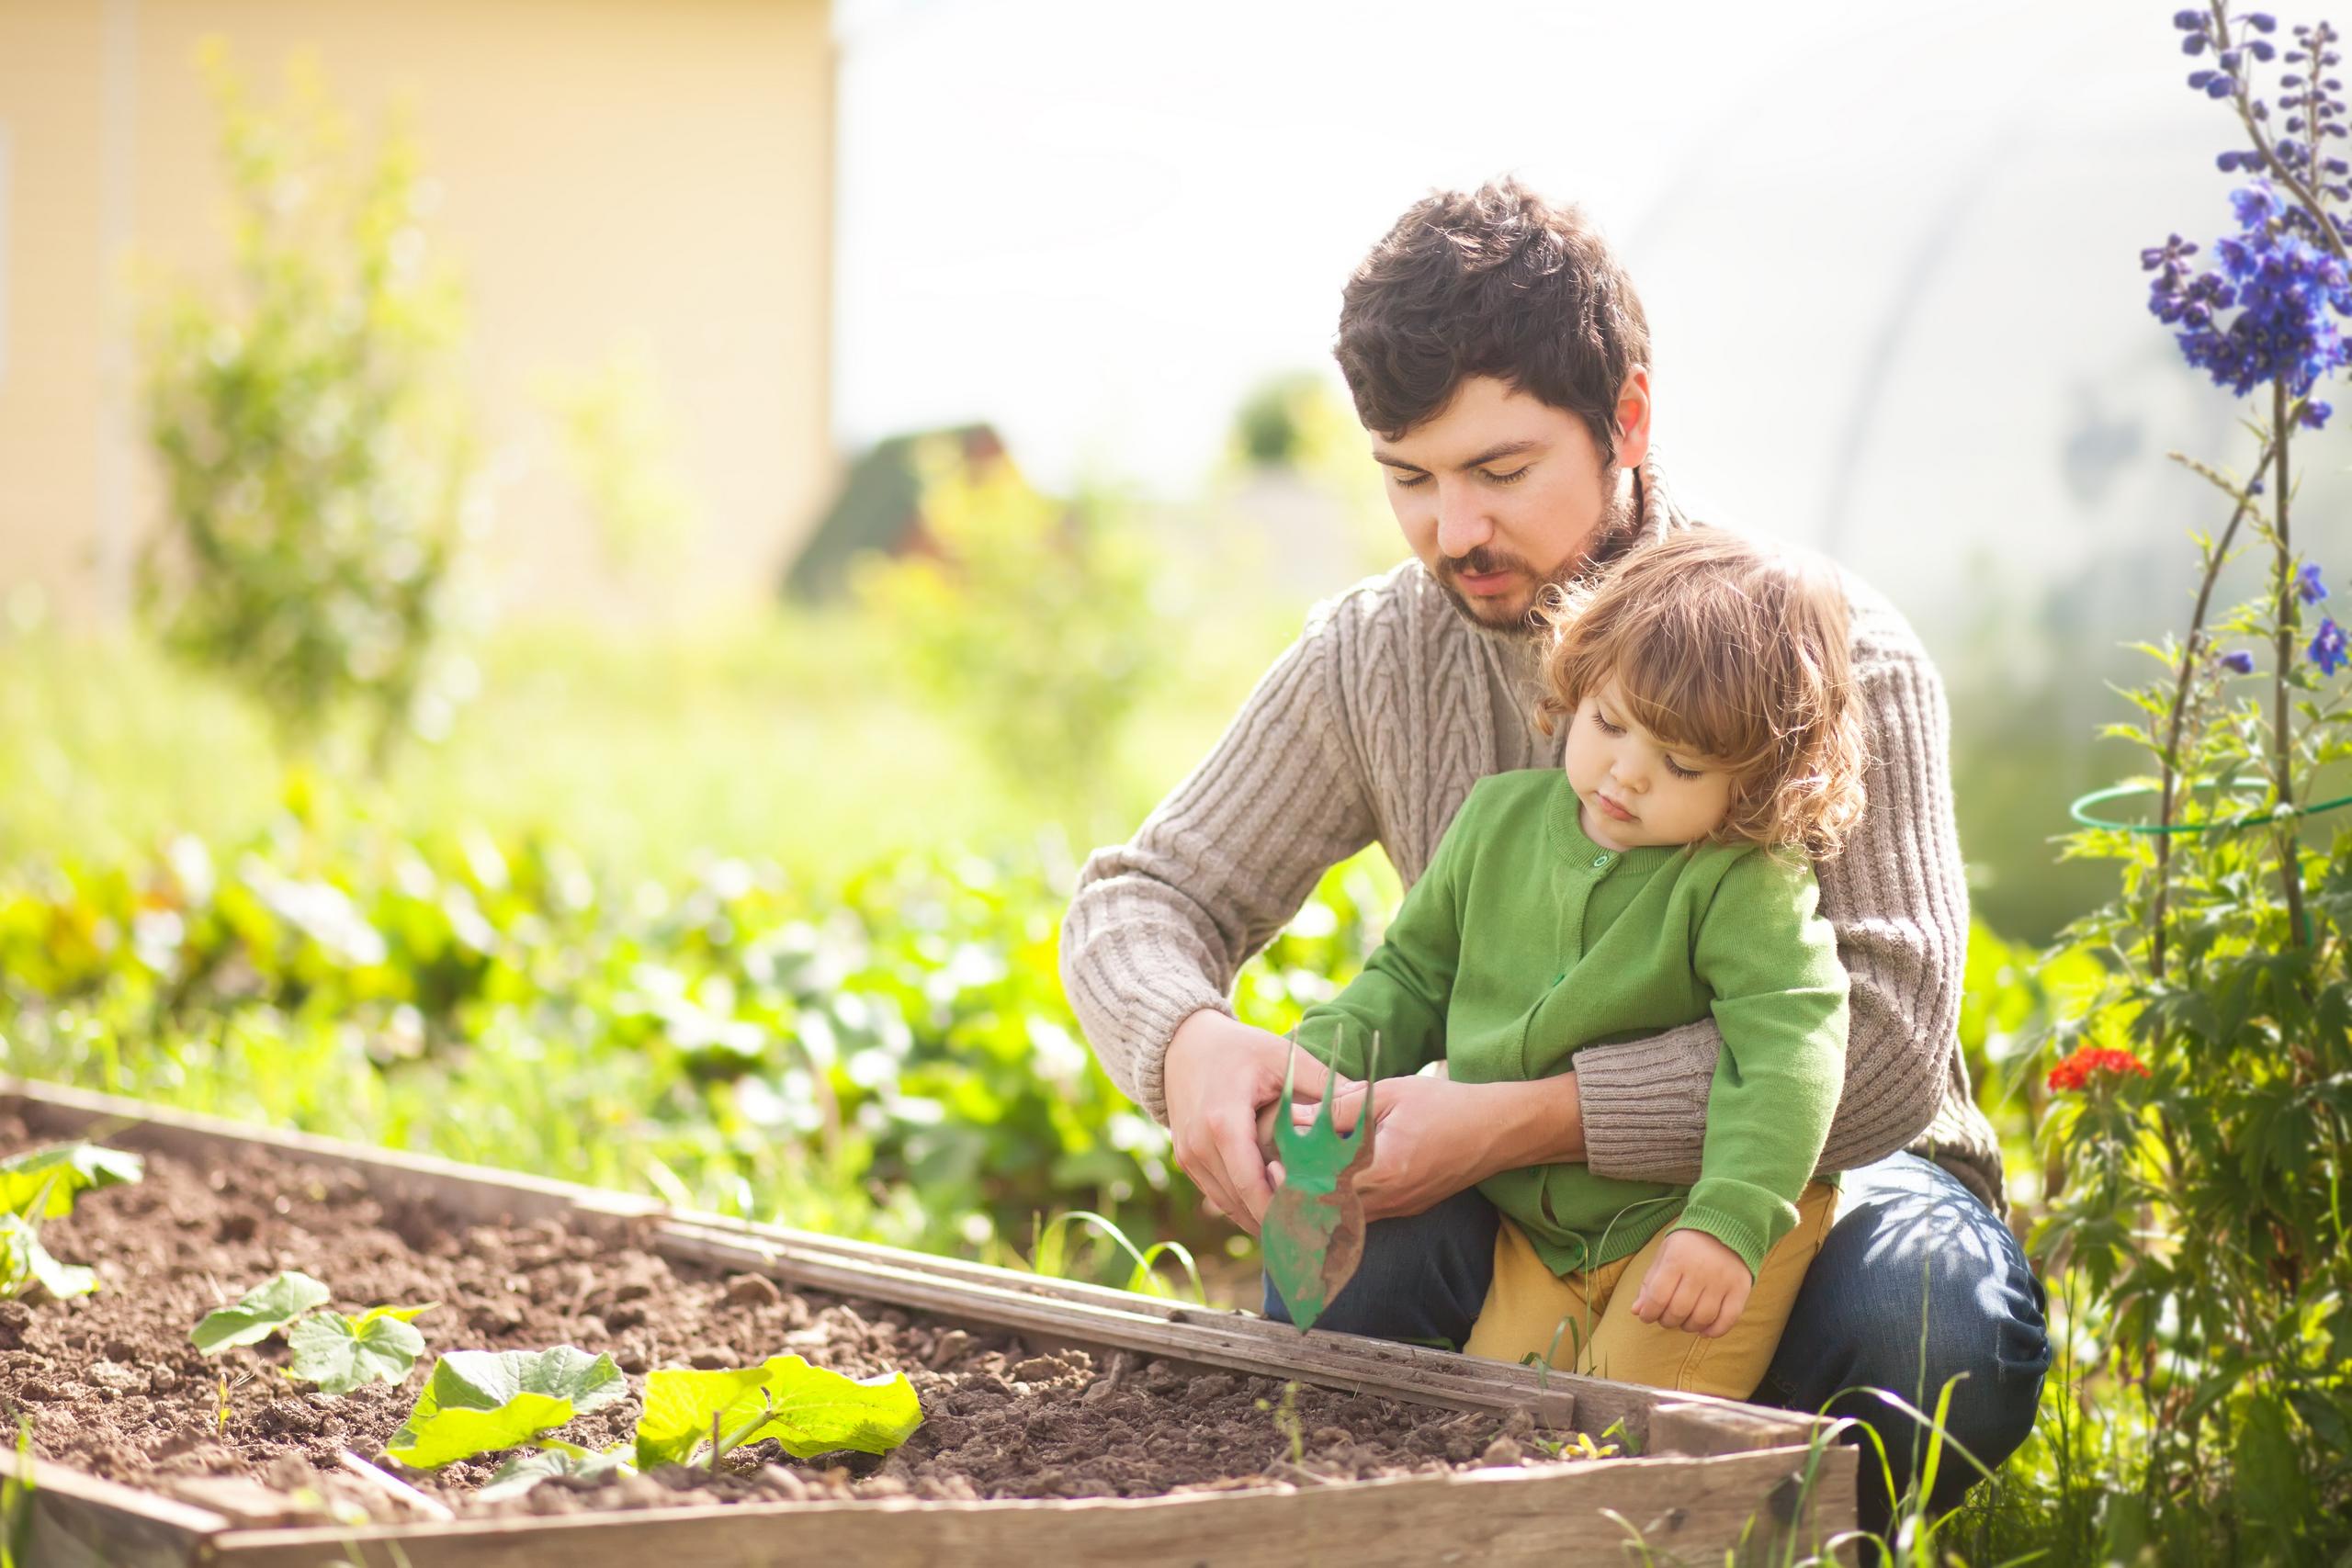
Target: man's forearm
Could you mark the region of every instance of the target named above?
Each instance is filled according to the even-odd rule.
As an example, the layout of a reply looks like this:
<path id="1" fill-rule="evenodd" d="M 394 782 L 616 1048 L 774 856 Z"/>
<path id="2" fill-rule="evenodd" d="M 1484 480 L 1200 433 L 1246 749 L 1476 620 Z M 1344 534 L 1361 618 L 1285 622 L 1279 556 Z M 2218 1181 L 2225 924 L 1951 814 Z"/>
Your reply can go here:
<path id="1" fill-rule="evenodd" d="M 1476 1086 L 1493 1100 L 1495 1134 L 1490 1144 L 1489 1174 L 1535 1166 L 1582 1162 L 1587 1156 L 1577 1075 L 1569 1073 L 1530 1081 L 1503 1081 Z"/>

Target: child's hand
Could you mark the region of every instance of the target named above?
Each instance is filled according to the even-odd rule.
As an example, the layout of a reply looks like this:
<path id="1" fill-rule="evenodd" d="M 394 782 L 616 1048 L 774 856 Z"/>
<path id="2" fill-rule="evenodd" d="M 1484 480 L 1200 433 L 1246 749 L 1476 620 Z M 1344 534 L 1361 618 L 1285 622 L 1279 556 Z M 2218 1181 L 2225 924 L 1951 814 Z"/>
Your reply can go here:
<path id="1" fill-rule="evenodd" d="M 1701 1230 L 1682 1229 L 1672 1232 L 1644 1280 L 1631 1311 L 1641 1320 L 1712 1337 L 1723 1335 L 1734 1325 L 1746 1306 L 1753 1281 L 1746 1263 L 1725 1244 Z"/>

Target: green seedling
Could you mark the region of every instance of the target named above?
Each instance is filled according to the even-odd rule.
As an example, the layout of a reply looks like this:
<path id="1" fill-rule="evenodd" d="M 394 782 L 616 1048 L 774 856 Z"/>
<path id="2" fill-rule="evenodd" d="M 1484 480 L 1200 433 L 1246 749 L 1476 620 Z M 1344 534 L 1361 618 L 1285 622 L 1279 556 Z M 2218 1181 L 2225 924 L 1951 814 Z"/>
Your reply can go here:
<path id="1" fill-rule="evenodd" d="M 87 1143 L 70 1143 L 45 1146 L 0 1161 L 0 1208 L 34 1221 L 62 1217 L 70 1213 L 80 1191 L 137 1182 L 143 1177 L 143 1160 L 139 1155 Z"/>
<path id="2" fill-rule="evenodd" d="M 1312 1125 L 1303 1132 L 1294 1126 L 1295 1052 L 1288 1064 L 1273 1133 L 1284 1174 L 1265 1212 L 1261 1235 L 1266 1269 L 1302 1333 L 1308 1330 L 1355 1272 L 1363 1255 L 1364 1218 L 1353 1179 L 1372 1158 L 1375 1124 L 1373 1085 L 1376 1074 L 1378 1040 L 1374 1034 L 1367 1060 L 1364 1098 L 1354 1135 L 1344 1138 L 1333 1129 L 1332 1095 L 1324 1095 Z"/>
<path id="3" fill-rule="evenodd" d="M 292 1356 L 287 1374 L 294 1380 L 314 1383 L 325 1393 L 340 1395 L 376 1381 L 397 1383 L 404 1380 L 424 1350 L 425 1340 L 410 1321 L 437 1303 L 411 1307 L 376 1306 L 356 1316 L 331 1311 L 315 1312 L 295 1323 L 287 1335 Z"/>
<path id="4" fill-rule="evenodd" d="M 773 1438 L 796 1458 L 842 1450 L 881 1454 L 906 1441 L 922 1419 L 919 1400 L 902 1373 L 862 1381 L 811 1366 L 799 1356 L 775 1357 L 753 1368 L 717 1371 L 662 1369 L 649 1374 L 642 1413 L 632 1442 L 596 1452 L 548 1434 L 572 1418 L 624 1396 L 628 1382 L 609 1360 L 566 1346 L 541 1352 L 453 1352 L 442 1357 L 415 1408 L 386 1450 L 390 1458 L 415 1468 L 433 1468 L 494 1450 L 529 1445 L 495 1472 L 484 1496 L 513 1496 L 554 1475 L 601 1477 L 693 1461 L 705 1452 L 713 1470 L 727 1452 L 755 1440 Z"/>
<path id="5" fill-rule="evenodd" d="M 140 1156 L 86 1143 L 49 1145 L 0 1162 L 0 1298 L 15 1298 L 37 1289 L 58 1300 L 91 1293 L 98 1287 L 95 1269 L 59 1261 L 41 1245 L 39 1233 L 42 1222 L 70 1213 L 79 1191 L 138 1181 L 144 1171 Z"/>
<path id="6" fill-rule="evenodd" d="M 300 1271 L 283 1271 L 252 1290 L 232 1305 L 212 1310 L 190 1332 L 191 1340 L 202 1354 L 209 1356 L 232 1347 L 258 1344 L 314 1308 L 326 1303 L 332 1293 L 326 1285 Z"/>
<path id="7" fill-rule="evenodd" d="M 225 1371 L 216 1378 L 216 1436 L 224 1436 L 232 1411 L 232 1396 L 234 1390 L 252 1381 L 254 1374 L 242 1371 L 232 1379 Z"/>
<path id="8" fill-rule="evenodd" d="M 0 1298 L 14 1298 L 38 1289 L 57 1299 L 91 1293 L 96 1289 L 96 1275 L 91 1268 L 60 1262 L 41 1246 L 35 1223 L 17 1213 L 0 1213 Z"/>
<path id="9" fill-rule="evenodd" d="M 1304 1426 L 1296 1406 L 1300 1384 L 1293 1381 L 1285 1382 L 1279 1404 L 1261 1398 L 1253 1402 L 1258 1410 L 1271 1412 L 1275 1429 L 1288 1443 L 1292 1464 L 1297 1465 L 1303 1462 L 1305 1444 Z"/>
<path id="10" fill-rule="evenodd" d="M 657 1370 L 648 1376 L 643 1412 L 637 1429 L 636 1458 L 640 1470 L 669 1462 L 688 1462 L 707 1440 L 714 1458 L 746 1442 L 772 1438 L 796 1459 L 843 1449 L 882 1454 L 904 1442 L 922 1420 L 919 1401 L 903 1373 L 859 1381 L 809 1364 L 799 1356 L 779 1356 L 752 1368 L 727 1371 Z"/>
<path id="11" fill-rule="evenodd" d="M 543 1351 L 454 1351 L 441 1357 L 409 1416 L 386 1449 L 390 1457 L 413 1468 L 432 1469 L 481 1453 L 517 1446 L 627 1395 L 627 1381 L 607 1355 L 590 1356 L 566 1344 Z"/>
<path id="12" fill-rule="evenodd" d="M 326 1285 L 298 1270 L 280 1272 L 229 1306 L 209 1313 L 191 1332 L 191 1340 L 205 1356 L 233 1347 L 257 1344 L 283 1330 L 293 1354 L 286 1374 L 292 1381 L 312 1382 L 326 1393 L 341 1395 L 374 1381 L 402 1382 L 424 1350 L 424 1339 L 411 1321 L 438 1303 L 409 1306 L 377 1305 L 355 1316 L 322 1309 L 332 1294 Z"/>

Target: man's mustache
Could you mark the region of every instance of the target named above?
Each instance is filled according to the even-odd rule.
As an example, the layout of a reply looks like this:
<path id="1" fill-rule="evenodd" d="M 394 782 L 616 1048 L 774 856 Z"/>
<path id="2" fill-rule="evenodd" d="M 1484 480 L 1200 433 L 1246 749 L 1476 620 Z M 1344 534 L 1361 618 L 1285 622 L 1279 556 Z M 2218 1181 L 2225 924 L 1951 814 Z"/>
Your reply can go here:
<path id="1" fill-rule="evenodd" d="M 1488 575 L 1508 570 L 1525 570 L 1524 563 L 1517 558 L 1502 555 L 1482 547 L 1463 556 L 1442 558 L 1449 575 Z"/>

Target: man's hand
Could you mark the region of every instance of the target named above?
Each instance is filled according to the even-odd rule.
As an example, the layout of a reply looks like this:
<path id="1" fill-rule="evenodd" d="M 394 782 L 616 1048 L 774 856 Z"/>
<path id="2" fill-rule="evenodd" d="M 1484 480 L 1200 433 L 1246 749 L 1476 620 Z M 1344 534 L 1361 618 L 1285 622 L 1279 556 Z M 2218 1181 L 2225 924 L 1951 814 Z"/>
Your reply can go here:
<path id="1" fill-rule="evenodd" d="M 1701 1230 L 1673 1230 L 1644 1280 L 1631 1311 L 1643 1321 L 1708 1337 L 1719 1337 L 1733 1327 L 1746 1306 L 1753 1283 L 1747 1265 L 1727 1245 Z"/>
<path id="2" fill-rule="evenodd" d="M 1279 1105 L 1286 1069 L 1295 1056 L 1294 1099 L 1297 1103 L 1319 1100 L 1328 1074 L 1319 1061 L 1279 1035 L 1241 1023 L 1211 1009 L 1187 1017 L 1170 1041 L 1162 1072 L 1176 1162 L 1201 1189 L 1212 1207 L 1254 1235 L 1272 1193 L 1261 1136 L 1261 1114 Z"/>
<path id="3" fill-rule="evenodd" d="M 1415 1214 L 1496 1174 L 1525 1167 L 1581 1161 L 1584 1153 L 1577 1080 L 1573 1072 L 1538 1080 L 1467 1084 L 1452 1081 L 1441 1067 L 1436 1075 L 1381 1078 L 1374 1097 L 1378 1132 L 1371 1163 L 1354 1180 L 1368 1220 Z M 1335 1075 L 1328 1079 L 1336 1129 L 1351 1132 L 1363 1107 L 1363 1085 Z M 1313 1121 L 1317 1106 L 1303 1103 L 1294 1108 L 1295 1123 L 1303 1127 Z"/>

